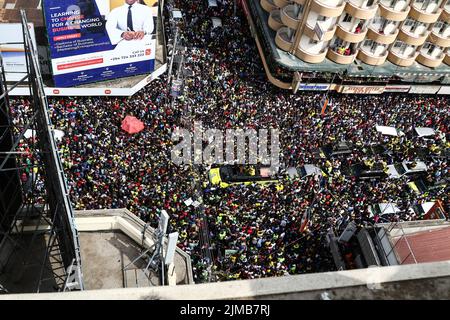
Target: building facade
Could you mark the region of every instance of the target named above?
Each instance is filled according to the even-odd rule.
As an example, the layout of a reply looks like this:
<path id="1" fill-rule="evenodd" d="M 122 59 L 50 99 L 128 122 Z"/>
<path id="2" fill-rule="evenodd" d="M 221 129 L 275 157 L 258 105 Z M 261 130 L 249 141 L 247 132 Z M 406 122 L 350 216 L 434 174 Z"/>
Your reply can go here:
<path id="1" fill-rule="evenodd" d="M 266 56 L 282 56 L 284 61 L 297 61 L 295 67 L 287 69 L 305 74 L 315 69 L 319 72 L 342 72 L 348 65 L 349 69 L 360 66 L 372 74 L 373 67 L 381 67 L 380 77 L 387 77 L 391 75 L 404 74 L 406 78 L 420 77 L 420 82 L 433 82 L 441 76 L 446 79 L 442 83 L 448 83 L 450 62 L 450 0 L 242 0 L 248 4 L 259 33 L 259 38 L 267 43 L 265 52 Z M 428 77 L 433 80 L 422 80 Z"/>
<path id="2" fill-rule="evenodd" d="M 443 63 L 450 64 L 450 0 L 288 0 L 260 0 L 261 7 L 269 13 L 268 25 L 276 32 L 275 41 L 278 48 L 294 55 L 298 58 L 308 63 L 321 63 L 327 58 L 335 63 L 347 65 L 352 63 L 356 59 L 373 66 L 382 65 L 387 60 L 396 65 L 403 67 L 412 65 L 415 61 L 427 67 L 434 68 Z"/>

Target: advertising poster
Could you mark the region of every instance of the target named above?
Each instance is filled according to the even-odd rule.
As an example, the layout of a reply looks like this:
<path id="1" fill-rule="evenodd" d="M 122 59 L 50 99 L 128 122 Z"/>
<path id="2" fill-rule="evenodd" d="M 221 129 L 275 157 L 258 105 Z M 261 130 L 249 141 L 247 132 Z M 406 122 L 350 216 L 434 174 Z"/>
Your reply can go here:
<path id="1" fill-rule="evenodd" d="M 59 87 L 69 87 L 94 82 L 142 74 L 151 73 L 155 68 L 156 34 L 156 25 L 158 0 L 44 0 L 43 7 L 50 48 L 51 63 L 55 85 Z"/>
<path id="2" fill-rule="evenodd" d="M 385 86 L 345 86 L 343 87 L 342 88 L 341 93 L 346 94 L 381 94 L 385 91 Z"/>
<path id="3" fill-rule="evenodd" d="M 3 60 L 7 81 L 13 82 L 21 80 L 27 73 L 27 69 L 24 45 L 23 44 L 23 35 L 22 25 L 19 23 L 2 23 L 0 26 L 0 50 Z M 33 23 L 28 24 L 33 43 L 36 49 L 36 43 Z M 16 44 L 5 44 L 7 43 L 18 43 Z"/>

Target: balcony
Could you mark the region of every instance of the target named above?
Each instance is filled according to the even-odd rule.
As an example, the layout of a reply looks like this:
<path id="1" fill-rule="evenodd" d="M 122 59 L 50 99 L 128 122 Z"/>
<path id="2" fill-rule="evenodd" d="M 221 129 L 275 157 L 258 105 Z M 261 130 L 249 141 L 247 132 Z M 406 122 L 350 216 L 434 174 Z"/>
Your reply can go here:
<path id="1" fill-rule="evenodd" d="M 383 2 L 379 3 L 380 16 L 381 16 L 388 20 L 397 21 L 404 21 L 407 17 L 410 11 L 410 7 L 411 6 L 407 5 L 403 8 L 399 7 L 390 8 L 387 4 L 383 4 Z"/>
<path id="2" fill-rule="evenodd" d="M 362 8 L 361 8 L 359 3 L 358 2 L 358 1 L 353 0 L 349 0 L 346 5 L 345 7 L 345 11 L 353 17 L 360 19 L 366 20 L 371 19 L 374 17 L 377 11 L 378 7 L 378 5 L 373 5 L 372 7 Z"/>
<path id="3" fill-rule="evenodd" d="M 358 50 L 357 50 L 353 53 L 349 55 L 347 55 L 339 53 L 330 47 L 328 50 L 327 57 L 329 59 L 335 62 L 336 63 L 346 65 L 351 64 L 355 59 L 358 52 Z"/>
<path id="4" fill-rule="evenodd" d="M 357 58 L 363 62 L 369 65 L 375 66 L 382 65 L 386 60 L 388 55 L 388 51 L 386 50 L 381 54 L 376 55 L 378 54 L 373 53 L 370 51 L 370 47 L 361 47 L 358 53 Z"/>
<path id="5" fill-rule="evenodd" d="M 283 28 L 278 29 L 277 34 L 276 32 L 275 42 L 278 47 L 282 50 L 286 51 L 290 51 L 291 48 L 293 44 L 292 38 L 293 34 L 292 30 L 286 27 L 281 27 Z"/>
<path id="6" fill-rule="evenodd" d="M 450 51 L 447 51 L 446 56 L 445 54 L 444 62 L 448 65 L 450 66 Z"/>
<path id="7" fill-rule="evenodd" d="M 299 46 L 295 52 L 295 55 L 300 59 L 308 63 L 316 64 L 317 63 L 321 63 L 325 58 L 327 53 L 327 49 L 323 49 L 318 53 L 314 53 L 308 52 Z"/>
<path id="8" fill-rule="evenodd" d="M 450 4 L 444 6 L 441 14 L 441 18 L 439 18 L 443 21 L 450 21 Z"/>
<path id="9" fill-rule="evenodd" d="M 271 29 L 275 31 L 276 31 L 282 27 L 284 26 L 281 20 L 280 15 L 280 10 L 278 9 L 271 11 L 268 21 L 268 24 Z"/>
<path id="10" fill-rule="evenodd" d="M 310 26 L 308 23 L 305 25 L 304 34 L 305 34 L 310 38 L 315 39 L 313 40 L 319 41 L 319 39 L 317 36 L 315 30 L 314 32 L 314 27 Z M 321 41 L 328 41 L 332 39 L 334 35 L 337 28 L 335 24 L 333 24 L 329 30 L 325 31 L 323 37 Z"/>
<path id="11" fill-rule="evenodd" d="M 348 42 L 353 43 L 358 43 L 364 40 L 366 36 L 368 29 L 367 27 L 364 27 L 361 32 L 357 33 L 349 31 L 351 27 L 350 23 L 346 23 L 342 22 L 337 26 L 336 33 L 336 35 L 341 39 Z"/>
<path id="12" fill-rule="evenodd" d="M 407 55 L 400 54 L 400 53 L 394 50 L 390 50 L 392 51 L 389 51 L 387 59 L 392 63 L 402 67 L 406 67 L 410 66 L 414 63 L 418 53 L 414 52 L 413 54 Z"/>
<path id="13" fill-rule="evenodd" d="M 311 9 L 311 11 L 315 12 L 320 15 L 327 17 L 337 17 L 341 15 L 343 11 L 345 6 L 345 2 L 342 0 L 312 0 Z"/>
<path id="14" fill-rule="evenodd" d="M 300 20 L 298 16 L 300 13 L 300 7 L 297 5 L 293 5 L 291 4 L 281 9 L 280 14 L 281 19 L 282 23 L 292 29 L 296 30 L 298 27 Z"/>
<path id="15" fill-rule="evenodd" d="M 428 36 L 429 32 L 427 31 L 424 32 L 420 34 L 412 33 L 404 28 L 400 29 L 398 36 L 398 40 L 400 40 L 410 45 L 417 46 L 422 45 L 426 40 Z"/>
<path id="16" fill-rule="evenodd" d="M 383 44 L 390 44 L 394 42 L 398 36 L 399 30 L 397 29 L 392 33 L 388 34 L 384 33 L 375 26 L 371 26 L 368 31 L 367 34 L 367 38 L 373 40 L 378 43 Z"/>
<path id="17" fill-rule="evenodd" d="M 420 52 L 416 59 L 417 62 L 428 67 L 433 68 L 438 67 L 442 62 L 444 60 L 445 54 L 443 53 L 437 56 L 433 56 L 428 54 L 425 52 Z"/>
<path id="18" fill-rule="evenodd" d="M 443 9 L 437 8 L 433 11 L 429 11 L 420 9 L 414 5 L 412 5 L 409 14 L 409 16 L 415 20 L 425 23 L 435 23 L 439 18 L 441 14 L 442 10 Z"/>
<path id="19" fill-rule="evenodd" d="M 288 5 L 289 4 L 291 4 L 291 1 L 287 0 L 273 0 L 273 2 L 277 7 L 282 8 Z"/>
<path id="20" fill-rule="evenodd" d="M 432 29 L 432 31 L 429 35 L 428 40 L 429 41 L 441 47 L 448 48 L 446 47 L 450 47 L 450 36 L 444 35 L 443 33 L 439 33 L 439 31 L 437 27 L 436 29 Z"/>
<path id="21" fill-rule="evenodd" d="M 260 4 L 263 9 L 267 12 L 269 13 L 273 10 L 277 9 L 278 7 L 275 5 L 273 0 L 260 0 Z"/>

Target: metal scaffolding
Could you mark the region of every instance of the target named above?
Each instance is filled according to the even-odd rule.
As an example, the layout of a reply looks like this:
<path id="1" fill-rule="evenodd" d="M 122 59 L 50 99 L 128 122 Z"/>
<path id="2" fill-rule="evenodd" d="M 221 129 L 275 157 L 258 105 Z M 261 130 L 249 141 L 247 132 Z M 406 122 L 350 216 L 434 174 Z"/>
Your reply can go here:
<path id="1" fill-rule="evenodd" d="M 27 68 L 27 74 L 17 83 L 8 87 L 2 62 L 0 59 L 1 71 L 0 111 L 7 124 L 0 128 L 0 146 L 8 146 L 10 150 L 0 149 L 0 208 L 0 283 L 3 275 L 3 288 L 9 292 L 30 292 L 84 290 L 81 265 L 80 246 L 67 184 L 54 136 L 53 126 L 50 119 L 48 103 L 44 91 L 37 50 L 32 42 L 25 11 L 21 9 L 21 17 L 23 32 L 23 42 L 14 43 L 24 45 Z M 27 105 L 27 111 L 22 113 L 20 121 L 14 121 L 8 93 L 19 85 L 27 85 L 31 95 L 21 102 Z M 12 280 L 5 275 L 9 268 L 17 268 L 13 273 L 16 279 Z M 13 289 L 8 288 L 5 282 L 19 284 Z M 30 265 L 34 267 L 34 272 L 28 272 Z M 15 203 L 18 210 L 11 210 Z M 24 135 L 31 132 L 26 140 Z M 13 195 L 11 190 L 20 196 Z M 36 249 L 41 242 L 40 250 Z M 4 175 L 8 172 L 9 176 Z"/>

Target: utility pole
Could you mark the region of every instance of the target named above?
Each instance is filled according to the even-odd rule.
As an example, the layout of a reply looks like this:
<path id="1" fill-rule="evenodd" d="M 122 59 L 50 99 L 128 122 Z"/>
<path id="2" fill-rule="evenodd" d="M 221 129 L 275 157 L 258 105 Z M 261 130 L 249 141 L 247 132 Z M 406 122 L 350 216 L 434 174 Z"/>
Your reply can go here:
<path id="1" fill-rule="evenodd" d="M 291 48 L 290 53 L 294 54 L 298 47 L 305 27 L 310 10 L 311 6 L 312 0 L 307 0 L 306 5 L 305 3 L 305 8 L 302 15 L 302 19 L 298 28 L 295 34 L 295 38 L 293 42 L 293 44 Z"/>
<path id="2" fill-rule="evenodd" d="M 168 72 L 168 86 L 170 86 L 171 81 L 172 71 L 175 54 L 177 49 L 178 31 L 179 31 L 178 26 L 175 33 L 175 34 L 173 46 L 172 50 L 171 59 Z"/>

